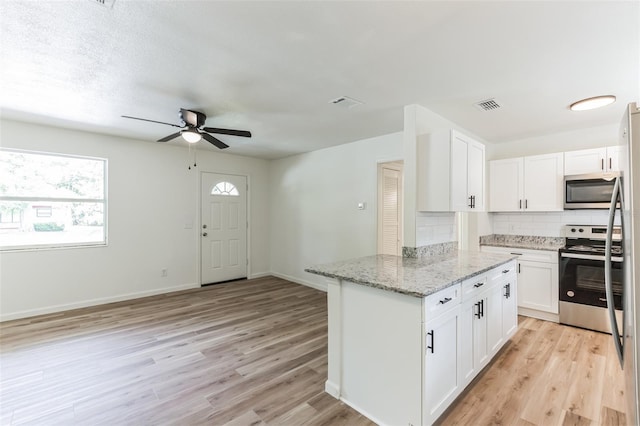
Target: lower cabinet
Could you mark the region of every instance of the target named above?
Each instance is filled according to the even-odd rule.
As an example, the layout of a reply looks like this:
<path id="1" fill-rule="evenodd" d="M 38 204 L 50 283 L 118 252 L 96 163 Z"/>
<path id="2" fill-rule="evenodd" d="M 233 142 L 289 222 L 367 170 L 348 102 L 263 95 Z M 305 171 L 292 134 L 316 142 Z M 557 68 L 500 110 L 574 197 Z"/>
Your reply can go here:
<path id="1" fill-rule="evenodd" d="M 429 314 L 431 305 L 435 306 L 448 297 L 435 295 L 432 300 L 425 299 L 425 341 L 423 425 L 429 425 L 433 423 L 487 364 L 506 342 L 517 331 L 517 278 L 515 260 L 500 267 L 465 281 L 460 286 L 461 294 L 456 304 L 454 299 L 446 303 L 452 303 L 446 310 L 441 305 L 439 314 L 430 318 Z"/>
<path id="2" fill-rule="evenodd" d="M 518 256 L 516 269 L 518 285 L 517 298 L 517 304 L 520 314 L 550 321 L 558 321 L 559 281 L 559 264 L 557 251 L 524 249 L 504 247 L 482 246 L 480 250 L 484 252 L 505 253 Z"/>
<path id="3" fill-rule="evenodd" d="M 457 359 L 461 352 L 459 335 L 460 325 L 460 310 L 456 308 L 449 310 L 435 319 L 426 323 L 426 344 L 424 362 L 425 381 L 424 398 L 424 407 L 425 417 L 435 418 L 447 408 L 459 393 L 460 385 Z"/>

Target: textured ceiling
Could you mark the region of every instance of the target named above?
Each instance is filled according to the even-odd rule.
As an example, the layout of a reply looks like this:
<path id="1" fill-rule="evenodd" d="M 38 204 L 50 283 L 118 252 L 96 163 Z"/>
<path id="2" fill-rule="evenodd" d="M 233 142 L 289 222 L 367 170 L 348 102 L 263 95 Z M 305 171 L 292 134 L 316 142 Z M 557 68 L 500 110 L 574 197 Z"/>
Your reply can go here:
<path id="1" fill-rule="evenodd" d="M 154 141 L 176 130 L 168 126 L 123 119 L 124 114 L 177 124 L 179 107 L 196 109 L 208 114 L 207 126 L 246 129 L 253 132 L 254 138 L 219 137 L 231 146 L 226 152 L 268 158 L 276 158 L 402 130 L 404 105 L 418 103 L 453 121 L 487 141 L 498 142 L 619 122 L 626 103 L 640 100 L 640 3 L 635 1 L 469 2 L 356 2 L 134 1 L 116 0 L 113 7 L 103 7 L 90 0 L 64 1 L 4 1 L 0 2 L 0 106 L 4 117 Z M 579 113 L 567 111 L 571 101 L 600 94 L 615 94 L 619 102 L 603 109 Z M 501 109 L 486 113 L 473 107 L 474 102 L 494 97 L 504 105 Z M 328 101 L 344 95 L 365 102 L 351 110 L 335 106 Z M 179 138 L 171 144 L 187 144 Z"/>

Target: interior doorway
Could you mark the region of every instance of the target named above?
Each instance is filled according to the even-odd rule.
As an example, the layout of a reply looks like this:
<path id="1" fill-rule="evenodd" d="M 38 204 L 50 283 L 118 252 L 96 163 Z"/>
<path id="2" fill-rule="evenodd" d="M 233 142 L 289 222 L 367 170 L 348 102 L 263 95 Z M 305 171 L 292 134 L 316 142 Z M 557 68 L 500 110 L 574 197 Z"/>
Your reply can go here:
<path id="1" fill-rule="evenodd" d="M 377 254 L 389 254 L 402 256 L 403 234 L 403 204 L 402 200 L 403 188 L 403 162 L 401 161 L 378 163 L 377 232 L 378 236 L 377 241 Z"/>
<path id="2" fill-rule="evenodd" d="M 204 285 L 238 279 L 246 278 L 248 269 L 247 242 L 247 176 L 208 173 L 204 172 L 201 179 L 201 284 Z"/>

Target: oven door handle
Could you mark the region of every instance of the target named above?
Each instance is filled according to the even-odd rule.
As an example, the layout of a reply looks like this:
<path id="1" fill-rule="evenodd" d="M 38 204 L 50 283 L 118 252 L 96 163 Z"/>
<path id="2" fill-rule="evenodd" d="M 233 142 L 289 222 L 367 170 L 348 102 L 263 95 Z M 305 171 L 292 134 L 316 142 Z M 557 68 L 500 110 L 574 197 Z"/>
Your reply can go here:
<path id="1" fill-rule="evenodd" d="M 612 247 L 613 227 L 617 203 L 618 198 L 620 201 L 620 215 L 622 219 L 623 207 L 623 202 L 620 181 L 620 177 L 616 177 L 611 199 L 606 237 L 605 252 L 605 289 L 607 301 L 607 307 L 609 315 L 612 334 L 616 350 L 621 367 L 623 366 L 623 345 L 618 327 L 617 319 L 615 315 L 615 309 L 612 285 L 612 258 L 611 251 Z"/>
<path id="2" fill-rule="evenodd" d="M 602 255 L 594 255 L 575 253 L 569 253 L 563 252 L 560 257 L 568 258 L 581 259 L 599 261 L 606 261 L 606 256 Z M 619 256 L 611 257 L 611 262 L 622 262 L 623 258 Z"/>

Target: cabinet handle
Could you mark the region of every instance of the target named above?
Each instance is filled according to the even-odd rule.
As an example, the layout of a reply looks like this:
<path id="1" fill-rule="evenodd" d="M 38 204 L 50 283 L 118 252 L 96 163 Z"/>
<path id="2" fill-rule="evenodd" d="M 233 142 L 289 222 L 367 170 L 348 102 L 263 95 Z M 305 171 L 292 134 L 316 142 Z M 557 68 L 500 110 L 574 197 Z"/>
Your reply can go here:
<path id="1" fill-rule="evenodd" d="M 439 304 L 445 304 L 451 301 L 453 299 L 451 298 L 444 298 L 444 299 L 439 301 Z"/>
<path id="2" fill-rule="evenodd" d="M 427 346 L 427 350 L 431 350 L 431 353 L 434 353 L 434 332 L 433 330 L 429 332 L 428 331 L 427 335 L 430 336 L 431 344 Z"/>
<path id="3" fill-rule="evenodd" d="M 610 156 L 609 161 L 609 170 L 613 169 L 612 168 L 612 159 Z"/>
<path id="4" fill-rule="evenodd" d="M 529 208 L 528 207 L 528 201 L 529 200 L 525 199 L 525 209 Z"/>
<path id="5" fill-rule="evenodd" d="M 474 288 L 478 288 L 483 286 L 484 284 L 484 282 L 479 282 L 475 284 L 474 283 Z"/>
<path id="6" fill-rule="evenodd" d="M 481 317 L 480 302 L 478 302 L 474 305 L 477 307 L 477 313 L 474 313 L 474 314 L 479 320 Z"/>
<path id="7" fill-rule="evenodd" d="M 511 255 L 522 256 L 522 253 L 512 252 L 510 252 Z"/>
<path id="8" fill-rule="evenodd" d="M 472 208 L 474 208 L 475 210 L 476 206 L 476 196 L 474 195 L 472 195 Z"/>
<path id="9" fill-rule="evenodd" d="M 604 170 L 604 159 L 601 159 L 601 170 Z"/>
<path id="10" fill-rule="evenodd" d="M 502 273 L 505 274 L 509 272 L 511 270 L 507 269 L 504 269 L 506 270 L 502 270 Z"/>
<path id="11" fill-rule="evenodd" d="M 469 196 L 468 199 L 469 197 L 469 203 L 468 207 L 471 208 L 473 208 L 473 196 Z"/>
<path id="12" fill-rule="evenodd" d="M 518 273 L 522 272 L 521 271 L 521 266 L 522 265 L 518 264 Z"/>
<path id="13" fill-rule="evenodd" d="M 505 290 L 505 294 L 504 295 L 506 299 L 509 299 L 510 297 L 510 283 L 508 283 L 504 286 Z"/>
<path id="14" fill-rule="evenodd" d="M 483 318 L 484 316 L 484 299 L 480 301 L 481 315 Z"/>
<path id="15" fill-rule="evenodd" d="M 522 199 L 520 199 L 519 202 L 519 209 L 522 209 Z"/>

